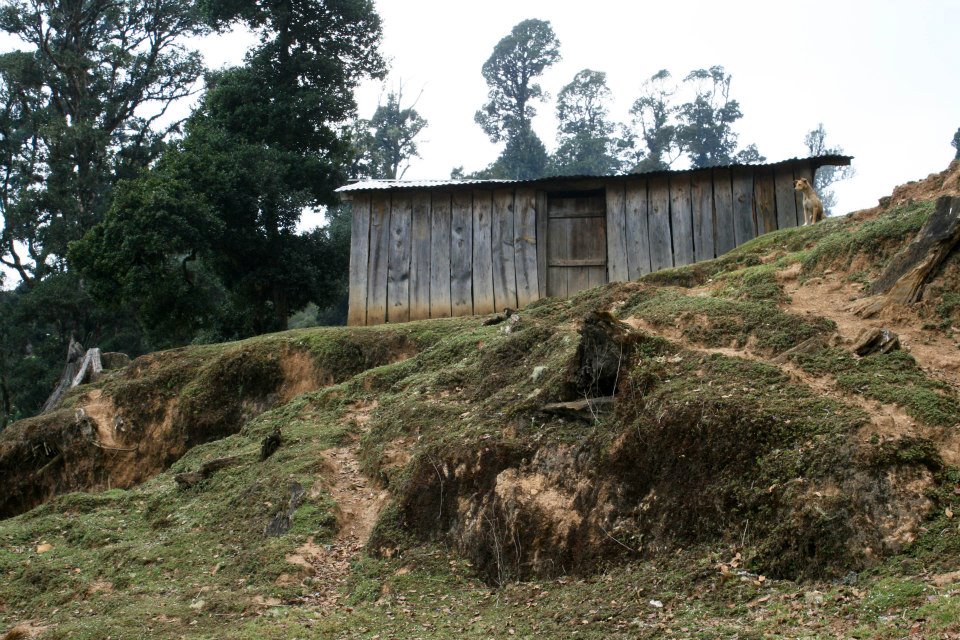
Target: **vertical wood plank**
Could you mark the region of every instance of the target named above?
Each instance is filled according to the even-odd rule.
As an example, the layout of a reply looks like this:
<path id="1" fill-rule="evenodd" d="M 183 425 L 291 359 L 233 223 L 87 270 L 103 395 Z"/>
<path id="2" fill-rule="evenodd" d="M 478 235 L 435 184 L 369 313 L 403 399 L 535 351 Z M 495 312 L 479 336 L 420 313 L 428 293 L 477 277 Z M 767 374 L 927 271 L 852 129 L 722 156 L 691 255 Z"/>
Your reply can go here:
<path id="1" fill-rule="evenodd" d="M 800 167 L 795 167 L 794 172 L 794 179 L 806 178 L 811 185 L 815 183 L 812 168 L 808 163 L 804 166 Z M 795 205 L 796 211 L 797 225 L 801 226 L 805 223 L 802 202 L 802 192 L 799 192 L 794 189 Z"/>
<path id="2" fill-rule="evenodd" d="M 392 200 L 390 215 L 390 237 L 387 296 L 387 322 L 408 322 L 410 315 L 410 273 L 411 251 L 411 217 L 412 207 L 410 194 L 398 194 Z"/>
<path id="3" fill-rule="evenodd" d="M 670 202 L 668 180 L 664 177 L 651 178 L 648 184 L 648 223 L 651 264 L 652 271 L 672 267 L 673 263 L 672 242 L 670 227 Z"/>
<path id="4" fill-rule="evenodd" d="M 716 254 L 718 256 L 735 248 L 736 244 L 734 229 L 733 216 L 732 177 L 730 169 L 718 168 L 713 170 L 714 207 Z"/>
<path id="5" fill-rule="evenodd" d="M 506 308 L 517 309 L 516 282 L 514 204 L 514 189 L 497 189 L 493 195 L 493 213 L 491 219 L 491 226 L 494 296 L 495 310 L 500 311 Z"/>
<path id="6" fill-rule="evenodd" d="M 732 181 L 733 199 L 733 210 L 734 232 L 736 244 L 738 246 L 748 241 L 756 236 L 756 232 L 754 220 L 753 193 L 753 169 L 734 169 Z"/>
<path id="7" fill-rule="evenodd" d="M 451 296 L 452 312 L 454 316 L 472 315 L 473 311 L 473 296 L 472 292 L 473 276 L 473 204 L 472 193 L 468 191 L 455 191 L 452 197 L 451 210 Z"/>
<path id="8" fill-rule="evenodd" d="M 538 191 L 536 195 L 536 247 L 539 296 L 543 298 L 548 296 L 548 275 L 547 262 L 548 240 L 548 209 L 546 192 Z"/>
<path id="9" fill-rule="evenodd" d="M 431 199 L 429 191 L 418 191 L 412 194 L 411 235 L 410 301 L 409 320 L 429 319 L 430 313 L 431 233 L 431 214 L 430 209 Z"/>
<path id="10" fill-rule="evenodd" d="M 517 307 L 523 307 L 540 298 L 538 273 L 536 192 L 531 189 L 517 189 L 515 196 L 515 234 L 514 243 L 516 255 L 516 265 Z"/>
<path id="11" fill-rule="evenodd" d="M 607 269 L 608 279 L 612 282 L 630 280 L 627 253 L 627 238 L 625 204 L 625 185 L 621 182 L 614 182 L 607 185 L 606 190 L 606 209 Z"/>
<path id="12" fill-rule="evenodd" d="M 367 281 L 368 285 L 367 300 L 367 325 L 381 324 L 387 321 L 388 267 L 390 247 L 390 220 L 391 198 L 389 193 L 376 193 L 371 195 L 370 240 L 370 255 Z"/>
<path id="13" fill-rule="evenodd" d="M 447 192 L 433 193 L 431 204 L 431 223 L 430 227 L 431 239 L 430 278 L 430 318 L 449 317 L 451 313 L 451 194 Z"/>
<path id="14" fill-rule="evenodd" d="M 590 287 L 589 272 L 590 268 L 567 268 L 567 288 L 568 286 L 567 296 L 571 296 Z"/>
<path id="15" fill-rule="evenodd" d="M 361 326 L 367 323 L 367 302 L 368 276 L 370 249 L 370 193 L 360 193 L 353 200 L 351 210 L 351 245 L 349 275 L 348 312 L 347 321 L 348 326 Z"/>
<path id="16" fill-rule="evenodd" d="M 715 257 L 715 249 L 712 178 L 710 170 L 704 170 L 691 174 L 691 200 L 693 224 L 694 251 L 695 261 L 709 260 Z"/>
<path id="17" fill-rule="evenodd" d="M 587 269 L 588 279 L 588 287 L 591 288 L 605 284 L 608 282 L 606 269 L 602 267 L 592 267 Z"/>
<path id="18" fill-rule="evenodd" d="M 797 226 L 798 218 L 792 169 L 788 167 L 778 167 L 775 171 L 775 202 L 778 228 L 782 229 Z M 799 218 L 801 225 L 803 216 L 801 207 Z"/>
<path id="19" fill-rule="evenodd" d="M 768 233 L 778 228 L 775 198 L 775 184 L 773 172 L 769 169 L 757 167 L 754 174 L 754 194 L 755 210 L 758 229 L 758 234 Z"/>
<path id="20" fill-rule="evenodd" d="M 627 250 L 628 278 L 634 280 L 651 271 L 650 251 L 648 222 L 647 182 L 640 180 L 632 180 L 626 183 L 625 194 L 625 207 Z"/>
<path id="21" fill-rule="evenodd" d="M 695 259 L 693 233 L 690 178 L 688 173 L 670 177 L 669 185 L 670 191 L 670 214 L 674 261 L 675 267 L 693 263 Z"/>
<path id="22" fill-rule="evenodd" d="M 492 190 L 475 190 L 473 201 L 473 305 L 475 314 L 485 314 L 494 312 L 496 308 L 495 304 L 493 284 L 492 247 L 491 241 L 492 235 Z"/>

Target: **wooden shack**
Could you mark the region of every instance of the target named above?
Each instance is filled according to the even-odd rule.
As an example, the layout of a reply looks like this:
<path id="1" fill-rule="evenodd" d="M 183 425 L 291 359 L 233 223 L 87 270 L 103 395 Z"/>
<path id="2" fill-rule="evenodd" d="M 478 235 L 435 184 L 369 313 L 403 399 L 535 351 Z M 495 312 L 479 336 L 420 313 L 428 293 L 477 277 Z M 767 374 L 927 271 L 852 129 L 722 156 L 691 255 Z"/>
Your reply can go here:
<path id="1" fill-rule="evenodd" d="M 850 164 L 850 156 L 821 156 L 761 165 L 743 165 L 601 177 L 558 177 L 535 180 L 365 181 L 339 188 L 340 197 L 353 202 L 348 325 L 368 325 L 430 318 L 478 314 L 519 307 L 546 296 L 568 297 L 583 289 L 610 282 L 632 280 L 652 271 L 714 258 L 763 233 L 804 224 L 800 196 L 793 188 L 794 179 L 805 177 L 812 181 L 818 166 Z"/>

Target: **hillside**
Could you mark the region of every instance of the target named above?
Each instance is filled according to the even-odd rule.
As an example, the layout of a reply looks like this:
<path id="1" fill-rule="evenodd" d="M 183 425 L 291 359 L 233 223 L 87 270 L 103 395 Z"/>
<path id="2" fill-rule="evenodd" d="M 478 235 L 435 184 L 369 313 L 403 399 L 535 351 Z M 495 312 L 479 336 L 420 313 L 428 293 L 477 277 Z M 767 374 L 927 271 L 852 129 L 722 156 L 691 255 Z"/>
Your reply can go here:
<path id="1" fill-rule="evenodd" d="M 869 318 L 856 314 L 872 282 L 929 220 L 939 195 L 960 195 L 960 163 L 945 172 L 899 188 L 877 208 L 763 236 L 716 260 L 588 290 L 571 300 L 544 299 L 508 318 L 459 318 L 374 327 L 295 330 L 228 344 L 190 347 L 143 356 L 95 384 L 76 388 L 59 411 L 16 423 L 0 434 L 0 632 L 16 626 L 31 638 L 155 638 L 740 637 L 958 637 L 960 627 L 960 255 L 954 251 L 928 282 L 919 303 L 888 306 Z M 858 339 L 871 327 L 898 333 L 901 349 L 857 356 Z M 279 430 L 279 447 L 272 453 L 265 441 Z"/>

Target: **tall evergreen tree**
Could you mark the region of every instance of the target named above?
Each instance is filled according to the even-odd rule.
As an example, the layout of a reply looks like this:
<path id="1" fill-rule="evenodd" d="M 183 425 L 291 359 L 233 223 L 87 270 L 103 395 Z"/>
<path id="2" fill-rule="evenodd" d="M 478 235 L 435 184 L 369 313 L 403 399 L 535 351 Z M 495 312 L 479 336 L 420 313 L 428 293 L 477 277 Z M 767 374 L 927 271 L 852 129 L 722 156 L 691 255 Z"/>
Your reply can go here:
<path id="1" fill-rule="evenodd" d="M 498 159 L 487 171 L 491 176 L 524 179 L 540 177 L 546 168 L 547 156 L 543 143 L 532 129 L 531 122 L 536 113 L 533 101 L 543 98 L 545 94 L 535 79 L 560 59 L 559 43 L 549 22 L 530 18 L 516 25 L 509 35 L 500 40 L 481 70 L 489 87 L 488 102 L 475 115 L 476 121 L 493 142 L 506 141 L 506 146 Z"/>
<path id="2" fill-rule="evenodd" d="M 612 135 L 615 126 L 609 121 L 607 104 L 611 101 L 611 93 L 606 83 L 606 73 L 585 69 L 577 73 L 572 81 L 561 89 L 557 96 L 558 148 L 551 160 L 550 173 L 561 175 L 604 175 L 618 172 L 620 168 Z"/>
<path id="3" fill-rule="evenodd" d="M 954 155 L 954 160 L 960 160 L 960 128 L 955 132 L 955 133 L 953 138 L 951 144 L 956 150 L 955 157 Z"/>

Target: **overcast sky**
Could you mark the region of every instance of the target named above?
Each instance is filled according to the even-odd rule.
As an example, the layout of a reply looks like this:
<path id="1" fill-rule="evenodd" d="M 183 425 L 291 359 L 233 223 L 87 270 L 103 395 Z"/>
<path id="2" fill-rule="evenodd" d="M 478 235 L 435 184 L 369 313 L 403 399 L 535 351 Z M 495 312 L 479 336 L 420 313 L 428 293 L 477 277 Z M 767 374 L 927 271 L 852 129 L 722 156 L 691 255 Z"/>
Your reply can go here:
<path id="1" fill-rule="evenodd" d="M 722 64 L 733 77 L 731 96 L 739 101 L 744 117 L 735 125 L 742 144 L 754 143 L 770 162 L 805 155 L 804 134 L 823 121 L 831 145 L 838 145 L 855 158 L 856 178 L 836 186 L 840 214 L 874 205 L 896 185 L 943 170 L 955 153 L 949 142 L 960 124 L 960 6 L 957 0 L 897 2 L 835 0 L 798 3 L 690 1 L 653 2 L 502 0 L 459 2 L 436 0 L 377 0 L 384 26 L 383 53 L 391 60 L 393 86 L 402 80 L 405 94 L 414 97 L 423 89 L 416 109 L 430 122 L 406 178 L 446 178 L 454 166 L 463 165 L 468 172 L 488 165 L 500 152 L 473 121 L 474 112 L 485 102 L 487 89 L 480 70 L 496 43 L 519 21 L 530 18 L 548 19 L 561 43 L 562 61 L 544 73 L 540 85 L 553 96 L 584 67 L 605 72 L 613 94 L 612 119 L 624 122 L 644 80 L 664 67 L 679 79 L 693 69 Z M 556 122 L 552 100 L 538 105 L 535 128 L 550 150 L 554 145 Z M 382 88 L 372 82 L 359 92 L 360 116 L 371 116 Z"/>

